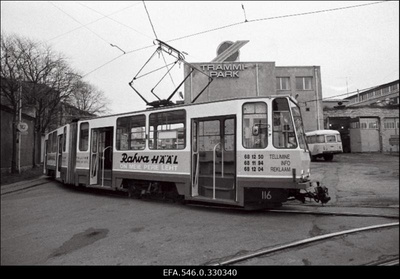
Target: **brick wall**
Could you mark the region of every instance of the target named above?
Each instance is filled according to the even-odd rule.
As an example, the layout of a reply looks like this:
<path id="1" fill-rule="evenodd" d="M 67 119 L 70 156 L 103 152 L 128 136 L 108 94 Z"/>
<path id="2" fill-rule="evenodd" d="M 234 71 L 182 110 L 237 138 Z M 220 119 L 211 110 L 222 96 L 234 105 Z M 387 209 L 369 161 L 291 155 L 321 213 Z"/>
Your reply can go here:
<path id="1" fill-rule="evenodd" d="M 12 153 L 12 115 L 11 110 L 3 106 L 2 106 L 0 111 L 1 113 L 1 164 L 1 172 L 6 172 L 10 171 L 11 167 Z M 33 143 L 34 136 L 33 135 L 34 119 L 26 114 L 22 114 L 22 121 L 28 124 L 28 132 L 22 135 L 21 136 L 21 169 L 33 166 L 32 165 Z"/>

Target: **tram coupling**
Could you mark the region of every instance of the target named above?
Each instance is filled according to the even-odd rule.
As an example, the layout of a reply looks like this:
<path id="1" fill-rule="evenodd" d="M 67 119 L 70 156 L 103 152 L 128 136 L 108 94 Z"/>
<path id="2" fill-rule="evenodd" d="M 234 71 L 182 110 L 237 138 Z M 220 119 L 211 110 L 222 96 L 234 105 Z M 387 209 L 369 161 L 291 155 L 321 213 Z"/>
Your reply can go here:
<path id="1" fill-rule="evenodd" d="M 305 193 L 299 193 L 301 192 L 296 193 L 295 198 L 303 202 L 304 204 L 306 198 L 314 199 L 317 203 L 321 202 L 322 206 L 331 200 L 330 196 L 329 198 L 328 188 L 319 184 L 321 183 L 317 181 L 310 184 L 315 184 L 309 188 L 313 188 L 313 192 L 312 190 L 310 191 L 307 189 Z"/>

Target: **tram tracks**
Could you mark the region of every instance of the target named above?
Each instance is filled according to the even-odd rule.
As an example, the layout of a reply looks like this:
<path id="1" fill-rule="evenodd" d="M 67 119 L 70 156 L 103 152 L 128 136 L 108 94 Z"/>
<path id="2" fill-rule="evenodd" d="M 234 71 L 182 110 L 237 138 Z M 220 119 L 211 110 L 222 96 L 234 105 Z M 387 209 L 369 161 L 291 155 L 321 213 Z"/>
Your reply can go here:
<path id="1" fill-rule="evenodd" d="M 217 266 L 223 266 L 228 265 L 237 264 L 256 258 L 278 252 L 287 251 L 294 248 L 303 247 L 310 244 L 318 242 L 335 238 L 341 236 L 353 234 L 361 232 L 369 231 L 378 230 L 386 228 L 393 228 L 399 226 L 399 222 L 392 222 L 394 223 L 389 223 L 369 226 L 341 231 L 332 233 L 325 234 L 304 239 L 295 241 L 270 248 L 263 249 L 248 253 L 235 256 L 221 260 L 211 261 L 204 265 Z M 378 262 L 374 262 L 366 265 L 399 265 L 399 256 L 397 255 L 389 259 L 386 259 Z"/>
<path id="2" fill-rule="evenodd" d="M 370 213 L 348 212 L 331 211 L 319 212 L 321 211 L 303 210 L 290 210 L 278 209 L 274 210 L 270 209 L 272 210 L 265 210 L 268 212 L 280 213 L 295 214 L 315 215 L 334 216 L 338 216 L 359 217 L 379 217 L 388 218 L 399 219 L 399 215 L 393 214 L 384 214 L 378 213 L 380 214 Z"/>

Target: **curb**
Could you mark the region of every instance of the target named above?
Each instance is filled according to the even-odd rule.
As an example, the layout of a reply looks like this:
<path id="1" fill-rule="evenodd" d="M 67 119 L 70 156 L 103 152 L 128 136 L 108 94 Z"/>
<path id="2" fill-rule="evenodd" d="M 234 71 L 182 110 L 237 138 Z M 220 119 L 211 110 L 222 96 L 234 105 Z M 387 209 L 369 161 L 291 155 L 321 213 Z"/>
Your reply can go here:
<path id="1" fill-rule="evenodd" d="M 48 176 L 42 175 L 41 177 L 31 180 L 27 180 L 14 183 L 1 186 L 0 188 L 1 192 L 1 195 L 13 192 L 18 191 L 29 188 L 44 184 L 48 182 Z"/>

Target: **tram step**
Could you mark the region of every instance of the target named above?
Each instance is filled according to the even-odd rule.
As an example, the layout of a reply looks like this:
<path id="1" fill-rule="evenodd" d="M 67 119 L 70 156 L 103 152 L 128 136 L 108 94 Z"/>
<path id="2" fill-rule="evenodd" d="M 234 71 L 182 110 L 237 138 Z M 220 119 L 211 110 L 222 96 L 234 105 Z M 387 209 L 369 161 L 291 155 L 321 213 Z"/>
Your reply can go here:
<path id="1" fill-rule="evenodd" d="M 234 189 L 233 187 L 229 188 L 224 187 L 220 187 L 216 186 L 215 189 L 217 191 L 233 191 Z M 213 186 L 200 186 L 203 187 L 205 189 L 213 191 L 211 190 L 213 190 Z"/>
<path id="2" fill-rule="evenodd" d="M 233 200 L 235 197 L 235 192 L 233 189 L 219 188 L 216 187 L 215 190 L 215 197 L 218 199 L 224 199 Z M 213 197 L 214 193 L 213 192 L 213 187 L 211 186 L 204 186 L 199 189 L 200 194 L 205 197 Z"/>
<path id="3" fill-rule="evenodd" d="M 233 176 L 226 176 L 224 177 L 216 177 L 215 180 L 215 184 L 217 188 L 225 189 L 229 190 L 233 188 L 234 183 L 234 179 Z M 211 189 L 212 187 L 213 184 L 214 186 L 214 180 L 213 176 L 208 176 L 210 175 L 204 176 L 205 175 L 200 175 L 199 178 L 199 185 L 202 185 L 207 186 L 211 185 Z"/>
<path id="4" fill-rule="evenodd" d="M 112 186 L 112 179 L 110 178 L 104 178 L 103 185 L 106 186 Z"/>

